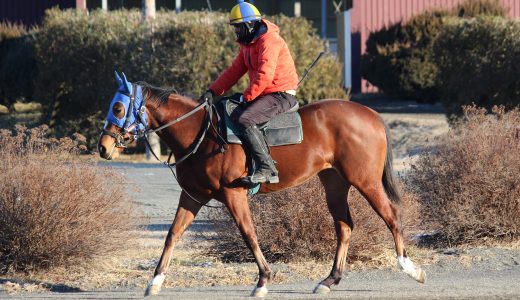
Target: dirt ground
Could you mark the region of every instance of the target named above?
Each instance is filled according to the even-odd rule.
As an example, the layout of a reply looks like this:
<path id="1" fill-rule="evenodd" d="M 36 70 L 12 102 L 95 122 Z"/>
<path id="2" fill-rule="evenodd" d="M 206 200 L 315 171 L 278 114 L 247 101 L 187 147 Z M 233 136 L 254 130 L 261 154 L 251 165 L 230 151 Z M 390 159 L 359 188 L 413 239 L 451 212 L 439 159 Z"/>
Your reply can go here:
<path id="1" fill-rule="evenodd" d="M 498 298 L 503 299 L 520 299 L 520 244 L 512 245 L 496 245 L 480 248 L 452 248 L 435 250 L 413 247 L 409 249 L 412 259 L 426 270 L 428 277 L 427 284 L 420 285 L 397 269 L 392 245 L 388 245 L 374 261 L 350 266 L 341 283 L 329 295 L 317 296 L 311 293 L 315 285 L 330 272 L 331 261 L 304 261 L 296 263 L 271 265 L 275 275 L 272 283 L 268 287 L 270 291 L 268 297 L 276 299 L 335 299 L 340 298 L 361 299 L 401 299 L 405 298 L 450 299 Z M 166 233 L 174 216 L 180 189 L 174 182 L 169 170 L 160 164 L 138 163 L 110 163 L 102 162 L 101 165 L 110 165 L 129 179 L 129 188 L 135 189 L 134 200 L 143 211 L 147 218 L 134 246 L 113 257 L 100 259 L 93 264 L 81 265 L 66 269 L 55 270 L 51 273 L 4 276 L 0 276 L 0 298 L 24 299 L 57 298 L 97 299 L 114 298 L 140 298 L 159 258 Z M 201 299 L 240 299 L 248 296 L 255 282 L 257 269 L 253 263 L 225 264 L 215 258 L 204 256 L 203 251 L 215 238 L 208 224 L 207 208 L 204 208 L 177 247 L 160 298 Z M 381 113 L 383 118 L 390 128 L 393 140 L 394 165 L 398 171 L 404 171 L 425 146 L 437 136 L 450 129 L 439 106 L 419 105 L 412 102 L 394 103 L 371 101 L 369 105 Z"/>

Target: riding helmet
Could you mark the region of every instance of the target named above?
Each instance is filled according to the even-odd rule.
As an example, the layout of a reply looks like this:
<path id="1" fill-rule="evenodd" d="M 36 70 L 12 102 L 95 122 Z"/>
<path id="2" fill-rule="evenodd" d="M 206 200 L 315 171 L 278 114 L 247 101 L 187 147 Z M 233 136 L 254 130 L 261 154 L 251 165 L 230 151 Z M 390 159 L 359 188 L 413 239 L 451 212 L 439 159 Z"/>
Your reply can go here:
<path id="1" fill-rule="evenodd" d="M 236 32 L 237 41 L 246 45 L 250 43 L 255 38 L 257 31 L 260 26 L 261 15 L 257 8 L 253 5 L 242 0 L 237 0 L 238 4 L 233 7 L 230 13 L 230 24 L 236 27 L 235 34 Z"/>

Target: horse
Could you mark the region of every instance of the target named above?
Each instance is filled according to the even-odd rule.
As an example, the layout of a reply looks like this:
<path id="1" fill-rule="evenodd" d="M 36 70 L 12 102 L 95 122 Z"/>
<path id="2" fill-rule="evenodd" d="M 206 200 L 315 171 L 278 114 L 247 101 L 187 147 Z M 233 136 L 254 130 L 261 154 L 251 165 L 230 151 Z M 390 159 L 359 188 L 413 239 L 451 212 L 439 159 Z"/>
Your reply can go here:
<path id="1" fill-rule="evenodd" d="M 226 206 L 239 229 L 258 266 L 258 281 L 251 295 L 262 298 L 268 294 L 267 284 L 271 278 L 271 270 L 259 246 L 248 202 L 248 188 L 236 184 L 237 179 L 248 173 L 248 155 L 240 144 L 224 144 L 217 129 L 217 120 L 209 103 L 201 103 L 171 90 L 154 87 L 144 82 L 132 83 L 116 72 L 116 79 L 120 86 L 112 101 L 98 145 L 100 157 L 107 159 L 116 159 L 127 143 L 151 131 L 156 131 L 160 138 L 169 146 L 177 163 L 176 168 L 178 182 L 182 189 L 176 214 L 166 238 L 163 251 L 153 276 L 145 291 L 146 296 L 159 293 L 176 244 L 202 207 L 214 198 Z M 425 283 L 426 273 L 414 264 L 405 251 L 399 211 L 400 195 L 392 175 L 392 159 L 388 129 L 376 111 L 357 103 L 339 99 L 322 99 L 301 107 L 298 112 L 301 116 L 304 139 L 300 144 L 271 147 L 271 153 L 279 171 L 279 183 L 262 184 L 259 193 L 268 193 L 298 186 L 317 174 L 326 192 L 326 204 L 333 219 L 337 242 L 335 256 L 330 274 L 315 286 L 313 292 L 321 294 L 331 292 L 331 286 L 339 283 L 346 266 L 346 258 L 353 225 L 347 197 L 352 185 L 364 196 L 374 210 L 384 221 L 393 236 L 398 267 L 418 282 Z"/>

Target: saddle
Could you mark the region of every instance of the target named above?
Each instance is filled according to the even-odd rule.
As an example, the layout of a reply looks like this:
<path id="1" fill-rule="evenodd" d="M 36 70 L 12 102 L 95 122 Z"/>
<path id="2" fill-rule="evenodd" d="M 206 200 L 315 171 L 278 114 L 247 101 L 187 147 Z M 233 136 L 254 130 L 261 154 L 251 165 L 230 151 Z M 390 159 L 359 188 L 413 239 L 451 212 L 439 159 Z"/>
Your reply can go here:
<path id="1" fill-rule="evenodd" d="M 271 146 L 278 146 L 294 144 L 298 144 L 302 142 L 303 138 L 302 122 L 298 112 L 299 105 L 297 104 L 288 111 L 274 117 L 269 121 L 263 124 L 259 124 L 259 128 L 263 133 L 268 145 Z M 229 98 L 220 101 L 224 108 L 224 121 L 226 129 L 226 138 L 228 143 L 241 144 L 241 142 L 237 135 L 241 134 L 240 126 L 237 126 L 233 121 L 231 116 L 236 110 L 241 108 L 238 104 Z"/>

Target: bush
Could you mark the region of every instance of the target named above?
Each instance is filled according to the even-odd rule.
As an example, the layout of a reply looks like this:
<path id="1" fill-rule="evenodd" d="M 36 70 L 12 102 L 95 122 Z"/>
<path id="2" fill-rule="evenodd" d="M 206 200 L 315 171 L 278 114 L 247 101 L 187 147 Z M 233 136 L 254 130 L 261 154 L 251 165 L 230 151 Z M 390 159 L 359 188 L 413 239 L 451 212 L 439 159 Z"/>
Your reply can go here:
<path id="1" fill-rule="evenodd" d="M 316 176 L 308 182 L 300 186 L 281 192 L 256 196 L 249 202 L 257 232 L 259 243 L 267 260 L 274 261 L 297 261 L 303 259 L 332 259 L 335 253 L 336 245 L 336 237 L 331 216 L 327 208 L 324 190 L 318 178 Z M 374 259 L 375 253 L 381 253 L 386 248 L 393 248 L 393 242 L 391 234 L 382 220 L 355 189 L 351 189 L 349 196 L 349 203 L 355 229 L 352 234 L 348 257 L 348 261 L 358 260 L 365 261 Z M 214 212 L 210 217 L 217 225 L 218 238 L 210 250 L 211 254 L 220 256 L 224 261 L 250 261 L 254 258 L 246 247 L 237 228 L 227 212 L 223 210 Z M 411 194 L 405 194 L 402 205 L 403 221 L 405 232 L 409 233 L 418 219 L 416 203 Z"/>
<path id="2" fill-rule="evenodd" d="M 467 19 L 479 16 L 495 16 L 503 18 L 507 16 L 507 11 L 498 0 L 467 0 L 451 10 L 434 10 L 428 11 L 411 18 L 406 24 L 398 23 L 387 28 L 371 33 L 366 43 L 366 52 L 362 57 L 362 64 L 361 71 L 363 77 L 388 95 L 432 103 L 438 101 L 445 85 L 438 80 L 444 78 L 442 74 L 438 74 L 438 63 L 434 58 L 434 41 L 442 41 L 444 37 L 438 37 L 445 29 L 446 18 L 463 18 Z M 454 51 L 448 58 L 464 60 L 464 56 Z M 479 42 L 478 36 L 472 36 L 473 44 Z M 457 67 L 456 62 L 452 62 L 453 67 Z M 452 37 L 457 40 L 457 35 Z"/>
<path id="3" fill-rule="evenodd" d="M 36 65 L 34 57 L 34 49 L 32 43 L 32 36 L 29 34 L 24 26 L 20 25 L 2 22 L 0 25 L 0 104 L 8 106 L 19 100 L 26 98 L 31 98 L 34 92 L 33 80 L 36 75 L 35 69 Z"/>
<path id="4" fill-rule="evenodd" d="M 120 184 L 121 178 L 116 172 L 101 168 L 74 155 L 81 148 L 77 146 L 81 140 L 78 135 L 76 141 L 67 138 L 59 140 L 45 138 L 46 128 L 27 129 L 19 126 L 14 134 L 5 129 L 0 131 L 0 154 L 2 158 L 0 162 L 0 273 L 16 271 L 25 271 L 60 266 L 80 261 L 88 260 L 126 246 L 128 239 L 128 232 L 132 227 L 134 213 L 125 193 L 124 187 Z"/>
<path id="5" fill-rule="evenodd" d="M 517 63 L 520 58 L 520 22 L 498 18 L 484 17 L 474 19 L 467 20 L 453 19 L 447 19 L 442 32 L 434 45 L 434 54 L 435 62 L 438 67 L 439 83 L 443 88 L 440 98 L 449 115 L 460 115 L 462 111 L 461 106 L 473 103 L 490 110 L 493 105 L 504 105 L 508 109 L 520 104 L 520 79 L 518 75 Z"/>
<path id="6" fill-rule="evenodd" d="M 131 81 L 145 80 L 159 86 L 169 86 L 196 96 L 202 93 L 224 68 L 228 67 L 238 50 L 238 46 L 234 41 L 234 35 L 227 21 L 227 14 L 203 12 L 185 12 L 178 14 L 171 12 L 159 12 L 155 21 L 146 25 L 142 25 L 140 11 L 93 12 L 89 15 L 73 10 L 66 11 L 49 10 L 35 41 L 35 46 L 39 72 L 36 84 L 36 94 L 49 108 L 57 111 L 58 131 L 64 134 L 77 131 L 87 134 L 92 142 L 96 139 L 103 122 L 108 103 L 115 91 L 113 70 L 115 66 L 126 73 Z M 312 61 L 322 47 L 321 41 L 307 21 L 278 16 L 272 20 L 280 24 L 283 37 L 287 40 L 300 73 Z M 341 87 L 341 66 L 335 57 L 327 56 L 320 63 L 302 86 L 299 96 L 304 103 L 319 98 L 345 98 L 346 94 Z M 247 81 L 243 79 L 232 92 L 243 91 Z"/>
<path id="7" fill-rule="evenodd" d="M 429 102 L 435 102 L 438 92 L 436 84 L 436 68 L 431 59 L 431 51 L 432 43 L 441 30 L 444 18 L 449 12 L 440 11 L 429 11 L 414 17 L 405 26 L 400 22 L 392 26 L 370 34 L 366 44 L 366 52 L 362 57 L 361 73 L 363 77 L 389 95 Z"/>
<path id="8" fill-rule="evenodd" d="M 501 0 L 467 0 L 462 3 L 458 4 L 453 11 L 454 15 L 465 18 L 471 18 L 479 16 L 488 16 L 507 17 L 508 9 L 503 6 Z"/>
<path id="9" fill-rule="evenodd" d="M 493 109 L 493 114 L 487 114 L 485 110 L 471 106 L 464 109 L 464 118 L 455 124 L 453 129 L 441 139 L 413 165 L 407 180 L 408 189 L 417 194 L 422 217 L 426 225 L 436 231 L 438 245 L 457 245 L 467 243 L 480 243 L 486 239 L 493 241 L 507 241 L 520 238 L 520 178 L 517 173 L 520 168 L 520 111 L 516 109 L 506 113 L 503 107 Z"/>

